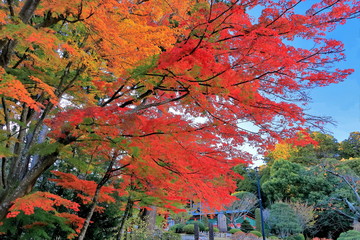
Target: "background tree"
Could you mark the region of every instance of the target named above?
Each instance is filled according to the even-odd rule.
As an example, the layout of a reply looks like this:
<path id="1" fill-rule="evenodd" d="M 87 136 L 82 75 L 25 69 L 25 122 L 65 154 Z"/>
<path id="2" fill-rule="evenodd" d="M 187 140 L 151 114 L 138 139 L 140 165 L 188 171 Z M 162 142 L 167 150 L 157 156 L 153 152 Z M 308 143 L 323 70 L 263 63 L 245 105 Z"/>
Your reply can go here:
<path id="1" fill-rule="evenodd" d="M 255 174 L 255 173 L 254 169 L 244 164 L 239 164 L 233 168 L 233 171 L 241 175 L 242 177 L 241 179 L 237 179 L 237 191 L 243 191 L 252 193 L 256 193 L 257 189 Z"/>
<path id="2" fill-rule="evenodd" d="M 265 160 L 270 164 L 272 164 L 274 160 L 281 159 L 288 160 L 295 163 L 298 163 L 305 166 L 311 166 L 318 165 L 320 159 L 329 158 L 339 158 L 339 145 L 336 139 L 332 136 L 328 134 L 324 134 L 319 132 L 311 132 L 309 136 L 313 139 L 306 143 L 300 141 L 303 136 L 299 135 L 297 139 L 284 139 L 275 145 L 274 149 L 269 152 L 266 156 Z"/>
<path id="3" fill-rule="evenodd" d="M 353 158 L 349 159 L 343 159 L 338 165 L 337 163 L 337 167 L 342 169 L 346 171 L 348 174 L 357 175 L 355 176 L 360 176 L 360 158 Z"/>
<path id="4" fill-rule="evenodd" d="M 360 232 L 355 230 L 351 230 L 340 234 L 339 238 L 337 239 L 342 240 L 346 240 L 355 239 L 360 237 Z"/>
<path id="5" fill-rule="evenodd" d="M 241 228 L 240 228 L 242 232 L 248 233 L 254 230 L 254 229 L 251 225 L 249 221 L 245 219 L 241 224 Z"/>
<path id="6" fill-rule="evenodd" d="M 289 201 L 285 203 L 287 204 L 291 207 L 295 214 L 303 231 L 313 226 L 315 222 L 315 217 L 316 215 L 315 210 L 313 205 L 310 205 L 305 202 L 306 203 Z"/>
<path id="7" fill-rule="evenodd" d="M 189 209 L 185 209 L 185 211 L 177 213 L 174 213 L 170 215 L 171 219 L 173 219 L 177 225 L 178 224 L 180 223 L 182 224 L 186 224 L 186 220 L 187 222 L 192 216 L 193 215 L 189 214 L 189 211 L 187 210 L 191 210 Z"/>
<path id="8" fill-rule="evenodd" d="M 310 204 L 315 204 L 325 196 L 328 196 L 333 190 L 333 185 L 338 181 L 333 179 L 329 180 L 323 173 L 320 167 L 315 167 L 307 169 L 302 165 L 284 160 L 276 160 L 270 168 L 270 174 L 268 178 L 264 178 L 261 187 L 266 197 L 268 203 L 279 201 L 288 201 L 286 200 L 307 202 Z"/>
<path id="9" fill-rule="evenodd" d="M 351 229 L 353 221 L 345 216 L 339 214 L 332 209 L 328 209 L 324 207 L 316 211 L 317 215 L 314 225 L 310 228 L 307 229 L 306 233 L 311 236 L 315 236 L 323 238 L 333 239 L 338 237 L 341 233 L 347 231 Z"/>
<path id="10" fill-rule="evenodd" d="M 312 137 L 317 143 L 314 147 L 315 154 L 317 159 L 332 158 L 339 158 L 339 149 L 340 145 L 335 137 L 329 134 L 325 134 L 320 132 L 312 132 L 311 135 Z"/>
<path id="11" fill-rule="evenodd" d="M 252 211 L 257 204 L 258 200 L 256 196 L 252 193 L 246 192 L 235 192 L 237 193 L 233 194 L 237 199 L 231 204 L 232 205 L 225 208 L 231 212 L 228 214 L 228 218 L 235 228 L 237 228 L 237 221 L 245 216 L 251 211 Z"/>
<path id="12" fill-rule="evenodd" d="M 349 158 L 355 158 L 360 157 L 360 132 L 352 132 L 349 137 L 340 143 L 341 152 L 341 157 L 348 159 Z"/>
<path id="13" fill-rule="evenodd" d="M 336 186 L 338 190 L 333 193 L 330 200 L 343 202 L 346 207 L 344 210 L 342 207 L 335 207 L 337 204 L 334 205 L 334 209 L 344 216 L 348 217 L 354 221 L 359 221 L 360 217 L 360 208 L 359 210 L 360 203 L 360 199 L 358 187 L 359 177 L 355 175 L 346 174 L 346 173 L 342 174 L 338 171 L 334 171 L 329 169 L 325 169 L 326 172 L 339 178 L 339 184 Z M 333 204 L 332 202 L 328 204 Z"/>
<path id="14" fill-rule="evenodd" d="M 286 203 L 278 202 L 279 203 L 275 203 L 271 206 L 269 220 L 268 218 L 268 223 L 270 227 L 272 232 L 273 232 L 282 238 L 284 238 L 294 234 L 301 233 L 303 230 L 298 219 L 296 214 L 292 208 L 287 204 Z"/>
<path id="15" fill-rule="evenodd" d="M 348 230 L 354 220 L 357 220 L 357 208 L 358 204 L 357 197 L 357 175 L 358 163 L 357 159 L 342 159 L 340 162 L 336 157 L 341 151 L 336 151 L 336 141 L 332 136 L 321 134 L 315 134 L 313 138 L 321 136 L 321 140 L 317 139 L 317 143 L 313 145 L 297 146 L 295 151 L 289 147 L 287 153 L 289 157 L 286 161 L 277 159 L 272 159 L 269 165 L 265 168 L 268 173 L 262 177 L 262 184 L 267 199 L 270 200 L 266 202 L 271 206 L 271 201 L 292 199 L 297 201 L 297 203 L 314 205 L 317 216 L 313 225 L 305 229 L 305 233 L 311 236 L 315 236 L 331 238 L 336 237 L 343 231 Z M 305 160 L 294 164 L 292 156 L 301 152 L 304 147 L 306 150 L 317 151 L 321 150 L 322 154 L 316 154 L 317 165 L 309 165 L 305 154 L 301 157 Z M 334 158 L 323 158 L 323 156 L 331 156 Z M 270 157 L 277 156 L 270 153 Z M 282 148 L 274 148 L 277 151 Z M 334 224 L 340 227 L 334 228 Z M 288 175 L 284 174 L 287 170 Z M 283 142 L 287 142 L 286 138 Z M 293 188 L 294 184 L 297 188 Z"/>

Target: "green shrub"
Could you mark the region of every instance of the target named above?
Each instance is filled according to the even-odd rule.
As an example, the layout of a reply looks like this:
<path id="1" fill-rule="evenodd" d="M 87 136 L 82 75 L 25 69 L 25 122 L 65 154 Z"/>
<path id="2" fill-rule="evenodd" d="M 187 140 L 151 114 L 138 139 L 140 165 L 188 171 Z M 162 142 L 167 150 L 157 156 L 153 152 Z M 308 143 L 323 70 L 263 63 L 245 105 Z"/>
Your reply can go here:
<path id="1" fill-rule="evenodd" d="M 267 237 L 267 239 L 279 240 L 279 238 L 275 236 L 269 236 L 271 237 Z"/>
<path id="2" fill-rule="evenodd" d="M 227 231 L 232 234 L 233 234 L 237 232 L 242 231 L 240 229 L 232 228 L 231 229 Z"/>
<path id="3" fill-rule="evenodd" d="M 199 227 L 199 231 L 205 231 L 206 229 L 206 228 L 203 222 L 197 221 L 188 221 L 188 224 L 193 224 L 197 223 Z"/>
<path id="4" fill-rule="evenodd" d="M 162 232 L 161 239 L 162 240 L 181 240 L 181 236 L 179 234 L 171 232 L 164 232 L 163 234 Z"/>
<path id="5" fill-rule="evenodd" d="M 345 232 L 341 233 L 338 239 L 339 240 L 356 240 L 360 239 L 360 233 L 359 231 L 352 230 Z"/>
<path id="6" fill-rule="evenodd" d="M 197 223 L 199 227 L 199 231 L 205 231 L 205 224 L 202 222 L 198 222 L 197 220 L 196 224 Z"/>
<path id="7" fill-rule="evenodd" d="M 295 236 L 294 240 L 305 240 L 305 236 L 302 234 L 299 234 L 295 235 Z"/>
<path id="8" fill-rule="evenodd" d="M 209 225 L 209 220 L 207 216 L 205 215 L 204 215 L 201 221 L 204 225 L 205 227 Z"/>
<path id="9" fill-rule="evenodd" d="M 303 229 L 295 212 L 289 204 L 281 202 L 279 202 L 272 205 L 271 204 L 270 215 L 268 222 L 269 226 L 271 227 L 271 231 L 275 233 L 279 236 L 282 237 L 286 237 L 290 235 L 295 235 L 302 232 L 304 230 Z M 288 163 L 291 164 L 293 163 Z"/>
<path id="10" fill-rule="evenodd" d="M 286 238 L 286 240 L 305 240 L 305 236 L 302 234 L 295 234 L 297 235 L 293 235 Z"/>
<path id="11" fill-rule="evenodd" d="M 242 231 L 239 229 L 233 228 L 235 229 L 231 229 L 230 228 L 229 233 L 233 234 L 237 232 L 238 232 Z"/>
<path id="12" fill-rule="evenodd" d="M 183 227 L 183 232 L 189 234 L 194 234 L 194 224 L 188 224 Z"/>
<path id="13" fill-rule="evenodd" d="M 249 232 L 259 237 L 262 237 L 262 233 L 258 231 L 253 231 Z"/>
<path id="14" fill-rule="evenodd" d="M 170 227 L 170 231 L 174 232 L 175 233 L 183 233 L 183 227 L 186 225 L 184 224 L 176 224 Z"/>
<path id="15" fill-rule="evenodd" d="M 219 229 L 215 227 L 213 228 L 214 230 L 214 232 L 219 232 Z M 209 231 L 209 227 L 205 227 L 205 231 Z"/>
<path id="16" fill-rule="evenodd" d="M 249 232 L 254 230 L 254 228 L 253 228 L 248 220 L 244 220 L 241 224 L 241 230 L 246 233 L 250 233 Z"/>

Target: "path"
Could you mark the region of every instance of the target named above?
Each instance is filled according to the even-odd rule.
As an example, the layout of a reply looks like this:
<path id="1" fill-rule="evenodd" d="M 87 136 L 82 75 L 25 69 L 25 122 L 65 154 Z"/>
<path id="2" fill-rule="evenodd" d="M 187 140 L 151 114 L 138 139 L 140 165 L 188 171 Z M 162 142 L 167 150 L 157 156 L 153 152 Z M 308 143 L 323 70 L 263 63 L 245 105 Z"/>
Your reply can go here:
<path id="1" fill-rule="evenodd" d="M 194 235 L 182 235 L 182 240 L 194 240 Z M 199 240 L 208 240 L 208 236 L 204 235 L 200 235 L 199 238 Z"/>

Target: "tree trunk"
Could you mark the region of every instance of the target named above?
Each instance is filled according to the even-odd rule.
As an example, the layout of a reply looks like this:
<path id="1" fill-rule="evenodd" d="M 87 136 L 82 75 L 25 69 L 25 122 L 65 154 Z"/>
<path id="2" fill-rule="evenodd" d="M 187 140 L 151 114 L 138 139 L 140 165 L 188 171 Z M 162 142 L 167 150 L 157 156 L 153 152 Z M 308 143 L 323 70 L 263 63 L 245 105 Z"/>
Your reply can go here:
<path id="1" fill-rule="evenodd" d="M 95 194 L 92 200 L 93 203 L 92 204 L 85 221 L 83 228 L 82 228 L 78 238 L 78 240 L 82 240 L 84 239 L 89 225 L 95 209 L 97 205 L 97 202 L 100 191 L 102 186 L 100 186 L 98 185 L 96 189 Z"/>
<path id="2" fill-rule="evenodd" d="M 28 172 L 23 179 L 13 179 L 10 181 L 8 181 L 8 185 L 6 189 L 1 192 L 0 199 L 0 221 L 5 218 L 7 214 L 9 209 L 12 205 L 14 201 L 18 198 L 22 197 L 31 191 L 33 186 L 40 175 L 55 162 L 58 156 L 59 152 L 57 151 L 44 157 L 30 170 Z"/>
<path id="3" fill-rule="evenodd" d="M 233 225 L 235 229 L 240 229 L 240 227 L 237 227 L 236 220 L 232 219 L 231 222 Z"/>
<path id="4" fill-rule="evenodd" d="M 82 240 L 84 239 L 89 225 L 95 209 L 97 205 L 100 192 L 101 188 L 106 184 L 111 177 L 112 176 L 113 168 L 116 159 L 116 155 L 115 153 L 110 162 L 109 165 L 105 174 L 98 184 L 96 188 L 95 193 L 92 199 L 92 204 L 89 212 L 86 218 L 83 228 L 82 228 L 78 238 L 78 240 Z"/>
<path id="5" fill-rule="evenodd" d="M 48 103 L 45 110 L 37 116 L 34 116 L 34 112 L 24 105 L 21 115 L 20 122 L 24 124 L 24 126 L 32 125 L 36 127 L 31 130 L 23 127 L 19 123 L 19 130 L 17 134 L 17 142 L 11 146 L 7 145 L 7 148 L 13 153 L 13 157 L 3 157 L 1 163 L 1 178 L 2 188 L 0 191 L 0 221 L 4 219 L 13 203 L 16 199 L 22 197 L 30 192 L 38 177 L 55 162 L 59 153 L 56 150 L 55 152 L 37 159 L 38 161 L 33 163 L 31 167 L 29 167 L 29 162 L 32 156 L 29 152 L 30 147 L 33 143 L 33 139 L 37 134 L 37 128 L 43 126 L 42 122 L 50 109 L 54 106 Z M 7 68 L 14 54 L 14 50 L 17 43 L 16 39 L 9 39 L 5 38 L 0 40 L 0 67 Z M 40 0 L 25 0 L 22 8 L 17 16 L 10 9 L 11 16 L 19 18 L 24 24 L 28 24 L 40 2 Z M 2 106 L 5 119 L 6 130 L 10 136 L 14 136 L 12 132 L 7 114 L 7 107 L 4 98 L 2 100 Z"/>
<path id="6" fill-rule="evenodd" d="M 122 217 L 118 231 L 117 238 L 117 240 L 121 240 L 123 228 L 126 221 L 130 215 L 131 211 L 132 208 L 134 203 L 131 199 L 131 196 L 129 196 L 126 207 L 124 213 L 123 217 Z"/>
<path id="7" fill-rule="evenodd" d="M 214 240 L 214 228 L 212 223 L 210 223 L 208 224 L 209 228 L 209 240 Z"/>
<path id="8" fill-rule="evenodd" d="M 147 222 L 147 227 L 150 232 L 153 233 L 155 229 L 156 223 L 157 207 L 155 206 L 151 206 L 152 210 L 147 210 L 143 219 Z"/>
<path id="9" fill-rule="evenodd" d="M 194 225 L 194 238 L 195 240 L 199 240 L 199 227 L 198 223 L 195 222 Z"/>

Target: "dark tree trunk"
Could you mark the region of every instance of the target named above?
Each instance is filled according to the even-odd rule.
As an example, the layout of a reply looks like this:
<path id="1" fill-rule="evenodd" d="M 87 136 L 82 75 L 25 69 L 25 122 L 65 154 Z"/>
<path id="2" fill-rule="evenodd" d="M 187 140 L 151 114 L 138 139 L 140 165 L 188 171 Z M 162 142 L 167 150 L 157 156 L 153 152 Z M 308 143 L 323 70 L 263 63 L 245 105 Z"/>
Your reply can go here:
<path id="1" fill-rule="evenodd" d="M 194 225 L 194 238 L 195 240 L 199 240 L 199 227 L 198 223 L 195 222 Z"/>
<path id="2" fill-rule="evenodd" d="M 123 228 L 126 221 L 129 217 L 131 214 L 131 210 L 133 206 L 134 202 L 132 201 L 130 196 L 129 196 L 126 207 L 124 213 L 124 214 L 121 220 L 118 231 L 117 236 L 117 240 L 121 240 Z"/>
<path id="3" fill-rule="evenodd" d="M 209 240 L 214 240 L 214 228 L 212 223 L 209 223 L 208 227 L 209 225 Z"/>
<path id="4" fill-rule="evenodd" d="M 90 223 L 92 217 L 95 209 L 97 205 L 97 202 L 101 188 L 101 187 L 103 187 L 98 185 L 93 198 L 92 201 L 93 202 L 89 211 L 86 218 L 83 228 L 82 228 L 78 238 L 78 240 L 84 240 L 86 233 Z"/>

